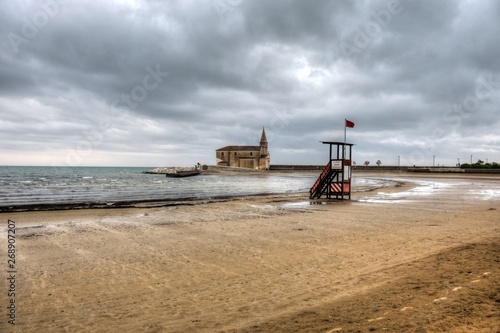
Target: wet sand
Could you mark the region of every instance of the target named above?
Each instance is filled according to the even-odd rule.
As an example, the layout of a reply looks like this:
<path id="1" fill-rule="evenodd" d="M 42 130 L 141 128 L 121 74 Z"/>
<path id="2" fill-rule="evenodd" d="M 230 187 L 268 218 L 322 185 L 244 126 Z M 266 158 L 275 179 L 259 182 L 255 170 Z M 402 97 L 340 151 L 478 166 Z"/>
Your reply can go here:
<path id="1" fill-rule="evenodd" d="M 311 203 L 306 195 L 251 197 L 203 205 L 170 207 L 17 213 L 0 213 L 0 218 L 15 220 L 17 229 L 18 266 L 16 326 L 8 325 L 5 314 L 6 294 L 0 295 L 0 332 L 378 332 L 498 332 L 500 328 L 500 184 L 499 177 L 413 176 L 406 174 L 369 174 L 370 177 L 396 179 L 405 185 L 363 193 L 356 193 L 351 202 Z M 1 229 L 0 248 L 6 249 L 5 227 Z M 2 250 L 2 263 L 7 260 Z"/>

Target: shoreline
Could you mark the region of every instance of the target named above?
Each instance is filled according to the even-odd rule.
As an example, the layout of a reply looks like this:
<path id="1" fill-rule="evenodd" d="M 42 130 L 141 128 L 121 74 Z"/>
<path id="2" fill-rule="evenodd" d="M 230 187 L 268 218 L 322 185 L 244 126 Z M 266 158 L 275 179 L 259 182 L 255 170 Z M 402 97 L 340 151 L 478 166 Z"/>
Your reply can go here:
<path id="1" fill-rule="evenodd" d="M 21 223 L 23 228 L 40 228 L 52 224 L 65 224 L 69 218 L 71 226 L 79 222 L 89 223 L 96 217 L 109 217 L 114 220 L 126 216 L 133 216 L 146 217 L 161 212 L 172 212 L 182 210 L 212 210 L 221 205 L 226 205 L 230 207 L 236 207 L 242 205 L 253 207 L 264 207 L 262 208 L 255 208 L 243 210 L 241 214 L 236 214 L 235 218 L 244 219 L 247 213 L 253 214 L 256 209 L 261 216 L 273 216 L 278 211 L 278 215 L 319 210 L 323 207 L 327 207 L 335 205 L 347 205 L 358 202 L 358 198 L 347 200 L 309 199 L 309 192 L 293 192 L 289 193 L 277 193 L 233 196 L 205 199 L 189 199 L 185 201 L 176 200 L 168 201 L 143 201 L 132 203 L 128 206 L 122 206 L 88 207 L 77 209 L 71 207 L 67 209 L 48 209 L 9 211 L 0 211 L 0 216 L 4 216 L 14 219 L 31 220 L 35 223 Z M 386 193 L 396 193 L 413 189 L 417 184 L 399 181 L 393 181 L 385 186 L 359 190 L 356 194 L 360 197 L 373 196 L 375 191 L 382 190 Z M 266 211 L 267 207 L 271 211 Z"/>
<path id="2" fill-rule="evenodd" d="M 91 202 L 87 201 L 81 202 L 25 204 L 0 206 L 0 214 L 16 212 L 43 211 L 78 210 L 93 209 L 117 209 L 147 207 L 166 207 L 188 205 L 193 205 L 217 202 L 235 200 L 239 198 L 252 197 L 287 196 L 304 195 L 308 197 L 308 191 L 291 191 L 287 192 L 268 192 L 249 194 L 219 195 L 200 197 L 189 196 L 185 197 L 158 199 L 117 200 L 109 201 L 101 201 Z M 389 187 L 394 186 L 397 182 L 386 181 L 386 184 L 380 185 L 364 186 L 360 185 L 359 189 L 353 188 L 353 193 L 357 193 L 379 189 L 383 187 Z M 217 172 L 212 174 L 222 174 L 229 177 L 234 176 L 238 176 L 245 173 L 229 171 L 221 173 Z M 291 174 L 310 174 L 307 172 L 298 171 L 294 172 L 279 172 L 284 175 Z M 371 174 L 369 178 L 374 178 Z"/>
<path id="3" fill-rule="evenodd" d="M 100 202 L 90 203 L 75 203 L 20 205 L 5 207 L 0 207 L 0 214 L 16 213 L 21 212 L 35 212 L 40 211 L 49 212 L 53 211 L 84 210 L 96 210 L 119 209 L 142 208 L 154 208 L 184 206 L 191 206 L 231 201 L 257 197 L 266 198 L 282 197 L 287 198 L 304 195 L 309 192 L 295 192 L 291 193 L 265 193 L 227 196 L 217 196 L 202 198 L 191 197 L 159 200 L 158 199 L 144 200 L 118 201 L 111 203 Z"/>
<path id="4" fill-rule="evenodd" d="M 191 196 L 174 198 L 156 199 L 120 200 L 91 202 L 87 201 L 80 202 L 27 204 L 0 206 L 0 215 L 5 213 L 35 211 L 53 211 L 99 209 L 120 209 L 146 207 L 166 207 L 188 205 L 193 205 L 217 202 L 233 200 L 246 197 L 273 196 L 285 196 L 304 195 L 308 198 L 307 191 L 294 191 L 290 192 L 274 192 L 247 194 L 223 195 L 200 197 Z M 391 182 L 381 186 L 375 185 L 371 186 L 359 186 L 358 190 L 354 184 L 352 193 L 355 194 L 374 191 L 383 188 L 398 187 L 399 178 L 420 179 L 454 179 L 487 180 L 500 180 L 500 175 L 485 174 L 427 173 L 395 172 L 382 170 L 377 172 L 372 172 L 354 171 L 353 177 L 386 181 Z M 272 174 L 318 174 L 318 171 L 288 170 L 282 170 L 278 171 L 271 171 Z M 216 174 L 214 175 L 238 176 L 248 174 L 247 172 L 229 171 L 208 171 L 207 175 Z"/>

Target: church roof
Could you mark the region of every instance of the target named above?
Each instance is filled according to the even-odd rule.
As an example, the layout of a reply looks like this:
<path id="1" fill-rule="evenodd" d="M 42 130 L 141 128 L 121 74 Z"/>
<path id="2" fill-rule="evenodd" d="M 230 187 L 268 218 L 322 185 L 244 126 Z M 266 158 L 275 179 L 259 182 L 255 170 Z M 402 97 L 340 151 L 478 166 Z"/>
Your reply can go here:
<path id="1" fill-rule="evenodd" d="M 263 129 L 260 142 L 262 143 L 263 142 L 267 142 L 267 139 L 264 127 Z"/>
<path id="2" fill-rule="evenodd" d="M 261 146 L 225 146 L 227 147 L 220 148 L 215 151 L 260 151 Z"/>

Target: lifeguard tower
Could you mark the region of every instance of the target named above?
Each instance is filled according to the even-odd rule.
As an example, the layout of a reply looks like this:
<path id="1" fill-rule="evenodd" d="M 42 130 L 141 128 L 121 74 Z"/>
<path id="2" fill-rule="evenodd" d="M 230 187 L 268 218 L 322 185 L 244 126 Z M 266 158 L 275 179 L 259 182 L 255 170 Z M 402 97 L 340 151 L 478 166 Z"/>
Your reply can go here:
<path id="1" fill-rule="evenodd" d="M 329 161 L 316 181 L 310 190 L 310 199 L 318 199 L 325 195 L 328 200 L 333 198 L 342 200 L 346 199 L 351 200 L 351 183 L 352 149 L 353 144 L 341 142 L 332 142 L 322 141 L 322 144 L 329 145 Z"/>

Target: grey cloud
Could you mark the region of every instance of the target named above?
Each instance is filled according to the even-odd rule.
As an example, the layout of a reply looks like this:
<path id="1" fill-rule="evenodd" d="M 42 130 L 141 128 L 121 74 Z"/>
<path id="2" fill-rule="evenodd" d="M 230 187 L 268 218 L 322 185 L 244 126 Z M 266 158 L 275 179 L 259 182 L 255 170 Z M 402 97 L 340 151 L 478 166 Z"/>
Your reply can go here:
<path id="1" fill-rule="evenodd" d="M 102 163 L 106 152 L 136 166 L 139 151 L 146 157 L 140 163 L 157 166 L 162 161 L 177 161 L 181 164 L 213 163 L 213 150 L 224 145 L 257 143 L 262 125 L 268 130 L 273 163 L 324 163 L 321 140 L 343 140 L 343 118 L 353 120 L 357 127 L 348 131 L 348 139 L 354 142 L 358 161 L 370 158 L 392 161 L 399 154 L 407 161 L 419 150 L 423 163 L 436 153 L 448 164 L 454 164 L 458 156 L 477 152 L 500 162 L 498 107 L 500 86 L 499 33 L 500 5 L 495 1 L 421 1 L 391 0 L 346 2 L 324 1 L 307 2 L 290 0 L 227 2 L 223 14 L 209 2 L 181 1 L 153 1 L 89 3 L 47 1 L 60 4 L 33 36 L 23 36 L 23 24 L 45 9 L 36 1 L 5 2 L 0 5 L 0 124 L 2 148 L 0 152 L 0 164 L 14 163 L 12 148 L 30 153 L 29 165 L 44 160 L 44 146 L 62 162 L 67 153 L 79 145 L 89 132 L 101 131 L 102 140 L 91 142 L 93 150 L 82 159 L 83 164 Z M 144 78 L 156 65 L 169 74 L 153 89 L 144 89 Z M 28 40 L 18 45 L 18 53 L 12 46 L 12 32 Z M 349 55 L 341 48 L 348 44 L 358 49 Z M 110 126 L 101 129 L 102 119 L 110 120 Z M 490 80 L 487 88 L 479 83 L 485 78 Z M 123 101 L 127 94 L 131 105 Z M 111 157 L 105 164 L 114 165 Z"/>

